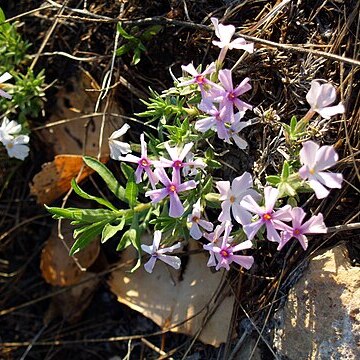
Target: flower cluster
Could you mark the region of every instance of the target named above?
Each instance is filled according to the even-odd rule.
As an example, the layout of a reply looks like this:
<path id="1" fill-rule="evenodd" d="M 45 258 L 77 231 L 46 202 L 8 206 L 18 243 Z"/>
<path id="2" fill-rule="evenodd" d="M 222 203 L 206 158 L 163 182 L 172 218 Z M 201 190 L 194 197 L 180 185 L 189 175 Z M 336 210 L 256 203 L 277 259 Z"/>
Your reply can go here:
<path id="1" fill-rule="evenodd" d="M 148 144 L 145 140 L 145 135 L 141 133 L 140 142 L 141 152 L 139 156 L 134 156 L 130 145 L 117 139 L 129 129 L 127 123 L 109 137 L 110 155 L 113 159 L 137 164 L 134 174 L 136 185 L 148 178 L 150 189 L 145 185 L 145 196 L 150 198 L 152 204 L 169 205 L 166 216 L 177 219 L 175 226 L 186 224 L 187 235 L 196 240 L 203 238 L 209 242 L 202 246 L 209 254 L 208 267 L 214 266 L 218 270 L 222 268 L 228 270 L 233 262 L 249 270 L 254 262 L 253 256 L 236 254 L 240 251 L 251 249 L 256 238 L 263 239 L 277 243 L 277 249 L 281 250 L 292 239 L 297 239 L 304 250 L 308 247 L 307 235 L 312 234 L 323 233 L 327 231 L 322 214 L 307 216 L 303 208 L 285 203 L 283 189 L 288 189 L 292 197 L 300 187 L 313 189 L 317 198 L 321 199 L 327 196 L 331 188 L 341 188 L 343 178 L 341 174 L 329 172 L 328 169 L 336 164 L 338 155 L 332 146 L 321 146 L 310 140 L 303 143 L 292 160 L 291 171 L 288 164 L 284 167 L 282 176 L 278 177 L 275 186 L 259 186 L 255 189 L 251 173 L 245 172 L 231 181 L 225 180 L 214 182 L 218 193 L 217 198 L 222 208 L 217 218 L 218 224 L 209 221 L 205 212 L 207 203 L 206 194 L 201 193 L 204 177 L 211 178 L 206 162 L 200 158 L 195 159 L 192 150 L 196 153 L 197 142 L 206 139 L 215 133 L 218 138 L 243 150 L 247 148 L 247 142 L 240 136 L 240 132 L 252 123 L 244 119 L 245 113 L 253 107 L 241 98 L 243 94 L 251 90 L 250 79 L 246 77 L 237 86 L 233 86 L 233 75 L 231 70 L 222 68 L 228 50 L 241 49 L 250 53 L 254 52 L 254 46 L 241 38 L 232 39 L 235 33 L 235 26 L 219 24 L 217 18 L 211 18 L 217 39 L 212 42 L 221 49 L 217 62 L 210 63 L 203 71 L 192 63 L 182 66 L 183 73 L 190 74 L 177 80 L 175 91 L 182 90 L 186 94 L 196 94 L 198 101 L 190 105 L 196 107 L 196 117 L 191 119 L 191 129 L 195 134 L 184 132 L 174 140 L 158 143 L 154 152 L 154 146 L 149 146 L 152 151 L 148 153 Z M 329 106 L 335 101 L 336 91 L 332 85 L 313 80 L 306 98 L 311 108 L 302 120 L 305 124 L 316 112 L 325 119 L 344 112 L 344 106 L 340 103 L 335 106 Z M 176 269 L 180 267 L 181 262 L 178 257 L 164 254 L 179 248 L 181 243 L 168 247 L 160 247 L 162 232 L 156 229 L 152 246 L 142 245 L 141 249 L 151 255 L 150 259 L 145 265 L 145 270 L 151 273 L 158 258 Z"/>

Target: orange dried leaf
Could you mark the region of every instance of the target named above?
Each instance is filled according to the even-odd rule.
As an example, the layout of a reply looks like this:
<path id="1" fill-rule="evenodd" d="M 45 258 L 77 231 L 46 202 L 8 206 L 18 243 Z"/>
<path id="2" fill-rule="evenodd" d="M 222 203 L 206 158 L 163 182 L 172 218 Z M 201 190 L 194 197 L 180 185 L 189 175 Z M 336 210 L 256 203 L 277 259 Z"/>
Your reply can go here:
<path id="1" fill-rule="evenodd" d="M 37 196 L 38 203 L 45 204 L 49 204 L 67 192 L 71 186 L 71 179 L 76 178 L 83 167 L 78 183 L 79 183 L 95 171 L 83 164 L 82 156 L 74 155 L 57 155 L 54 160 L 54 161 L 44 164 L 41 171 L 34 176 L 32 184 L 30 184 L 30 194 Z M 105 157 L 100 160 L 105 163 L 109 157 Z"/>

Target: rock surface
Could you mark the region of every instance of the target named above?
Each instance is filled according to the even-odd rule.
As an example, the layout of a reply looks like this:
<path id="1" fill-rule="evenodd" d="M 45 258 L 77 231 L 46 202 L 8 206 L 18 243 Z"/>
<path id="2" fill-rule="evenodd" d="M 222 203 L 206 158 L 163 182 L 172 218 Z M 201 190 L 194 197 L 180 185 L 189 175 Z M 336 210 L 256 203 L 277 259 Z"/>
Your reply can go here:
<path id="1" fill-rule="evenodd" d="M 309 268 L 301 279 L 290 292 L 285 307 L 274 316 L 277 322 L 275 333 L 274 344 L 279 354 L 292 360 L 303 359 L 317 359 L 351 360 L 360 359 L 360 268 L 350 266 L 345 250 L 341 245 L 314 258 L 311 262 Z"/>

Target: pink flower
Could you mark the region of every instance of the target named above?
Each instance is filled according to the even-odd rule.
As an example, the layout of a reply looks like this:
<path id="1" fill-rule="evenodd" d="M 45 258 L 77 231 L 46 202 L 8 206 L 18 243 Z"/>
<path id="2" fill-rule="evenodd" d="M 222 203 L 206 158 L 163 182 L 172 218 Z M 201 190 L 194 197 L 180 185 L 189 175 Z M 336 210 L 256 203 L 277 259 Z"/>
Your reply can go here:
<path id="1" fill-rule="evenodd" d="M 206 163 L 200 158 L 194 158 L 194 153 L 190 152 L 186 155 L 185 160 L 185 162 L 182 170 L 183 176 L 188 177 L 196 176 L 198 172 L 198 168 L 204 168 L 206 167 Z"/>
<path id="2" fill-rule="evenodd" d="M 186 156 L 192 148 L 193 144 L 192 142 L 185 144 L 183 148 L 175 147 L 170 147 L 167 141 L 164 145 L 166 149 L 170 156 L 171 160 L 161 157 L 159 161 L 155 161 L 154 164 L 157 167 L 165 168 L 168 167 L 173 167 L 174 172 L 173 175 L 177 177 L 177 182 L 180 182 L 181 173 L 181 169 L 187 166 L 191 166 L 195 168 L 200 167 L 205 167 L 206 163 L 194 161 L 186 162 L 183 161 Z"/>
<path id="3" fill-rule="evenodd" d="M 230 263 L 234 262 L 246 268 L 246 269 L 250 269 L 254 262 L 254 258 L 252 256 L 248 256 L 234 255 L 235 252 L 251 248 L 253 244 L 249 240 L 237 245 L 233 246 L 231 245 L 231 241 L 229 241 L 230 234 L 232 227 L 231 223 L 226 221 L 225 225 L 225 229 L 221 244 L 220 246 L 212 244 L 202 246 L 204 249 L 209 251 L 214 254 L 214 260 L 212 263 L 208 262 L 208 266 L 215 266 L 215 258 L 217 262 L 216 269 L 217 271 L 221 268 L 225 268 L 226 270 L 230 270 Z"/>
<path id="4" fill-rule="evenodd" d="M 301 208 L 297 207 L 291 210 L 292 223 L 292 227 L 285 225 L 281 234 L 281 240 L 277 250 L 281 250 L 288 241 L 293 237 L 297 239 L 300 243 L 304 250 L 306 250 L 308 246 L 308 240 L 305 234 L 326 233 L 327 229 L 324 223 L 322 213 L 315 216 L 312 216 L 309 220 L 302 224 L 303 221 L 306 215 L 305 211 Z"/>
<path id="5" fill-rule="evenodd" d="M 239 113 L 236 113 L 234 118 L 234 122 L 227 130 L 227 138 L 223 141 L 230 143 L 231 143 L 230 139 L 233 139 L 235 143 L 240 149 L 245 150 L 248 145 L 246 141 L 241 137 L 239 135 L 240 131 L 251 124 L 251 121 L 240 121 L 241 118 L 243 113 L 237 112 Z"/>
<path id="6" fill-rule="evenodd" d="M 190 231 L 190 235 L 193 239 L 198 240 L 203 236 L 203 232 L 200 230 L 200 226 L 206 230 L 208 231 L 212 231 L 213 229 L 213 224 L 205 220 L 201 219 L 201 210 L 200 199 L 198 199 L 198 201 L 193 205 L 193 209 L 192 213 L 188 216 L 187 221 L 189 223 L 191 223 Z"/>
<path id="7" fill-rule="evenodd" d="M 152 162 L 147 155 L 147 145 L 144 139 L 144 134 L 140 134 L 141 150 L 141 158 L 128 153 L 125 157 L 119 156 L 117 160 L 130 162 L 138 164 L 135 174 L 136 183 L 140 183 L 142 180 L 142 175 L 145 170 L 153 189 L 159 180 L 152 170 L 151 168 Z"/>
<path id="8" fill-rule="evenodd" d="M 331 116 L 344 113 L 345 109 L 342 103 L 337 104 L 339 105 L 331 106 L 327 106 L 333 103 L 336 99 L 336 91 L 333 85 L 326 83 L 322 84 L 316 80 L 311 81 L 311 87 L 309 91 L 306 96 L 307 101 L 310 105 L 312 111 L 316 112 L 326 119 L 330 119 Z"/>
<path id="9" fill-rule="evenodd" d="M 207 78 L 205 77 L 208 75 L 212 74 L 216 69 L 215 63 L 213 62 L 201 73 L 198 72 L 195 68 L 193 64 L 191 63 L 185 66 L 183 64 L 182 69 L 187 72 L 194 77 L 193 78 L 193 79 L 185 81 L 182 82 L 177 85 L 178 87 L 185 86 L 193 84 L 198 84 L 199 87 L 201 91 L 202 97 L 204 98 L 208 97 L 205 88 L 206 84 L 207 85 L 211 87 L 215 87 L 219 88 L 219 86 L 214 83 Z"/>
<path id="10" fill-rule="evenodd" d="M 142 244 L 141 247 L 143 251 L 151 255 L 150 259 L 144 265 L 145 270 L 149 273 L 152 273 L 156 260 L 158 259 L 162 261 L 176 269 L 179 269 L 181 265 L 181 261 L 179 257 L 175 256 L 165 255 L 163 254 L 167 252 L 172 252 L 176 249 L 180 248 L 181 244 L 180 242 L 170 247 L 166 247 L 159 249 L 161 238 L 161 231 L 155 231 L 154 233 L 153 244 L 150 246 Z"/>
<path id="11" fill-rule="evenodd" d="M 305 180 L 308 179 L 310 187 L 315 191 L 315 195 L 319 199 L 325 198 L 329 193 L 325 186 L 329 188 L 340 188 L 343 180 L 342 174 L 322 171 L 334 166 L 338 159 L 338 155 L 332 146 L 324 146 L 320 147 L 314 141 L 307 141 L 302 144 L 304 146 L 300 151 L 300 161 L 303 166 L 299 170 L 300 177 Z"/>
<path id="12" fill-rule="evenodd" d="M 178 193 L 188 190 L 196 188 L 196 181 L 192 180 L 182 183 L 181 184 L 179 178 L 176 174 L 175 170 L 173 171 L 172 176 L 172 182 L 168 177 L 164 169 L 162 168 L 158 168 L 154 171 L 160 181 L 165 187 L 161 189 L 151 190 L 146 192 L 144 196 L 150 196 L 152 203 L 157 203 L 163 199 L 167 196 L 170 196 L 170 201 L 169 216 L 175 218 L 179 217 L 184 213 L 184 209 L 183 205 L 180 200 Z"/>
<path id="13" fill-rule="evenodd" d="M 227 51 L 233 49 L 242 49 L 252 54 L 254 47 L 253 43 L 248 43 L 242 38 L 238 38 L 232 41 L 231 39 L 235 33 L 235 27 L 232 25 L 223 25 L 219 23 L 217 18 L 213 17 L 211 20 L 214 26 L 216 35 L 220 41 L 213 41 L 213 44 L 222 49 L 219 55 L 218 62 L 222 63 L 225 57 Z"/>
<path id="14" fill-rule="evenodd" d="M 240 201 L 247 195 L 250 195 L 258 200 L 260 199 L 260 195 L 256 191 L 252 189 L 253 184 L 251 174 L 247 172 L 238 177 L 233 180 L 231 186 L 229 181 L 219 181 L 215 184 L 220 194 L 220 198 L 222 211 L 217 219 L 221 222 L 227 221 L 231 221 L 230 209 L 234 217 L 237 222 L 243 225 L 251 222 L 252 215 L 244 208 L 240 205 Z"/>
<path id="15" fill-rule="evenodd" d="M 244 102 L 238 98 L 238 97 L 251 89 L 251 85 L 247 83 L 251 80 L 249 78 L 245 78 L 236 88 L 233 87 L 232 76 L 231 70 L 226 69 L 219 71 L 219 78 L 220 82 L 224 89 L 223 91 L 218 92 L 218 97 L 214 100 L 220 101 L 220 105 L 226 107 L 226 113 L 228 118 L 233 119 L 234 115 L 234 105 L 240 112 L 244 112 L 249 109 L 249 110 L 253 109 L 251 105 Z"/>
<path id="16" fill-rule="evenodd" d="M 216 262 L 215 253 L 212 251 L 213 247 L 219 247 L 219 245 L 222 241 L 222 235 L 225 229 L 225 223 L 220 224 L 222 225 L 217 225 L 214 231 L 214 232 L 208 234 L 204 232 L 203 236 L 211 243 L 206 245 L 207 246 L 206 250 L 208 250 L 210 255 L 210 257 L 207 264 L 208 267 L 215 266 L 216 266 Z M 229 244 L 233 239 L 230 235 L 228 240 Z"/>
<path id="17" fill-rule="evenodd" d="M 4 74 L 0 76 L 0 96 L 4 97 L 5 98 L 10 99 L 13 97 L 6 92 L 1 89 L 5 85 L 1 85 L 13 77 L 12 76 L 12 75 L 7 72 L 4 73 Z"/>
<path id="18" fill-rule="evenodd" d="M 259 216 L 258 220 L 252 223 L 243 225 L 243 228 L 249 240 L 252 240 L 261 227 L 265 224 L 267 232 L 267 240 L 275 242 L 280 242 L 280 237 L 276 229 L 282 229 L 285 225 L 282 221 L 291 221 L 291 214 L 290 212 L 291 208 L 288 204 L 275 212 L 274 208 L 279 192 L 278 190 L 269 186 L 264 189 L 265 207 L 260 207 L 250 195 L 244 197 L 240 204 L 242 207 Z"/>
<path id="19" fill-rule="evenodd" d="M 227 134 L 227 129 L 225 123 L 229 122 L 230 124 L 230 119 L 226 119 L 226 108 L 222 107 L 219 111 L 215 105 L 207 101 L 206 101 L 199 104 L 199 109 L 212 116 L 210 116 L 196 121 L 195 125 L 195 129 L 200 132 L 204 133 L 209 130 L 212 129 L 212 130 L 216 129 L 218 136 L 222 139 L 226 138 Z"/>

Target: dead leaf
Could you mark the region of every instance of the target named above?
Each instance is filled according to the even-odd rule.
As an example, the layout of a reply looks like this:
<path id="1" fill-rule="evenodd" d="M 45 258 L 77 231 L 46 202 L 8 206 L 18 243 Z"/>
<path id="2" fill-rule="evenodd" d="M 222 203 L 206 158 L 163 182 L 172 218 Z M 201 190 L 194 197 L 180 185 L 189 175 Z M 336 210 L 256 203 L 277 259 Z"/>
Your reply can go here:
<path id="1" fill-rule="evenodd" d="M 80 318 L 89 305 L 92 299 L 98 284 L 99 284 L 99 278 L 94 276 L 92 273 L 83 273 L 81 279 L 84 282 L 71 288 L 67 291 L 53 296 L 50 304 L 44 318 L 44 323 L 47 324 L 53 319 L 60 316 L 68 322 L 71 323 L 76 323 Z"/>
<path id="2" fill-rule="evenodd" d="M 35 195 L 39 204 L 49 204 L 67 192 L 71 186 L 71 180 L 77 176 L 81 168 L 84 167 L 78 182 L 80 182 L 94 172 L 91 168 L 85 166 L 81 156 L 75 155 L 56 155 L 54 161 L 45 164 L 42 166 L 42 170 L 34 176 L 32 183 L 30 185 L 30 191 L 31 195 Z M 105 157 L 100 160 L 104 163 L 109 159 Z"/>
<path id="3" fill-rule="evenodd" d="M 162 328 L 168 328 L 184 321 L 184 323 L 169 330 L 194 336 L 202 326 L 206 311 L 199 312 L 205 308 L 212 298 L 222 280 L 223 272 L 212 273 L 206 265 L 208 259 L 204 253 L 198 253 L 190 256 L 181 280 L 179 280 L 179 272 L 167 266 L 163 262 L 158 261 L 152 274 L 148 274 L 142 267 L 134 273 L 127 272 L 131 267 L 118 269 L 113 272 L 109 282 L 111 291 L 117 295 L 118 301 L 141 313 L 152 320 Z M 205 343 L 217 346 L 226 341 L 232 314 L 234 299 L 232 295 L 225 298 L 216 310 L 201 332 L 199 339 Z M 128 248 L 124 252 L 120 262 L 124 263 L 133 257 L 132 251 Z M 190 241 L 190 250 L 199 249 L 198 243 Z"/>
<path id="4" fill-rule="evenodd" d="M 83 279 L 83 275 L 87 274 L 79 268 L 74 259 L 75 258 L 69 256 L 69 250 L 74 242 L 72 231 L 75 229 L 69 223 L 62 221 L 61 232 L 64 237 L 64 241 L 68 248 L 67 250 L 64 244 L 58 236 L 58 230 L 57 223 L 54 224 L 51 234 L 42 251 L 40 266 L 43 276 L 46 282 L 54 286 L 67 286 L 76 284 Z M 92 265 L 98 256 L 100 251 L 99 239 L 95 240 L 76 254 L 76 258 L 81 267 L 87 269 Z"/>
<path id="5" fill-rule="evenodd" d="M 51 116 L 47 124 L 51 124 L 61 120 L 69 119 L 69 121 L 61 124 L 42 129 L 39 133 L 44 142 L 52 145 L 56 155 L 61 154 L 84 154 L 92 156 L 96 156 L 99 151 L 99 144 L 100 130 L 102 122 L 102 116 L 96 116 L 84 118 L 76 118 L 82 116 L 94 113 L 95 105 L 100 92 L 91 90 L 100 90 L 99 86 L 87 71 L 82 71 L 78 76 L 70 79 L 64 87 L 59 90 L 56 96 L 57 100 Z M 112 132 L 124 125 L 122 119 L 107 114 L 104 126 L 102 139 L 103 141 L 101 151 L 102 155 L 109 155 L 108 138 Z M 111 101 L 106 113 L 123 114 L 123 110 L 113 101 Z M 103 106 L 98 111 L 103 112 Z M 106 102 L 102 100 L 102 105 Z"/>

